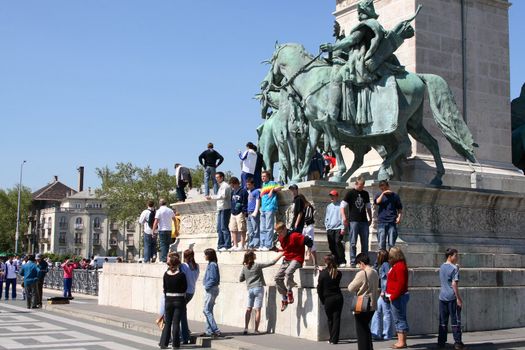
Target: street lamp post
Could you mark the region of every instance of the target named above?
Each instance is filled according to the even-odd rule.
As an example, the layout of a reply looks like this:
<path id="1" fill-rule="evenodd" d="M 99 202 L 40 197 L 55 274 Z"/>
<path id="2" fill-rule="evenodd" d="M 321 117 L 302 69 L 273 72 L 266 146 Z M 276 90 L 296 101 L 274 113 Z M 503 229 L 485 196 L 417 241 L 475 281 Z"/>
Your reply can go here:
<path id="1" fill-rule="evenodd" d="M 18 254 L 18 248 L 19 234 L 20 214 L 21 191 L 22 185 L 22 180 L 23 166 L 26 162 L 26 160 L 23 160 L 20 167 L 20 174 L 18 190 L 18 194 L 17 215 L 16 227 L 15 240 L 15 255 Z"/>

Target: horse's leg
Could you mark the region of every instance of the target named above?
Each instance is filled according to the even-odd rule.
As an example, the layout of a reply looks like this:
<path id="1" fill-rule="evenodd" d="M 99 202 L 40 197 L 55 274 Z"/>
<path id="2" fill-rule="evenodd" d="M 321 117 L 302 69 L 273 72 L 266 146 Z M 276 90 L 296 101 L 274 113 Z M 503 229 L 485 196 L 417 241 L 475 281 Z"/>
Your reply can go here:
<path id="1" fill-rule="evenodd" d="M 343 182 L 343 176 L 346 172 L 346 164 L 345 164 L 341 149 L 341 145 L 337 137 L 337 131 L 336 127 L 328 123 L 325 128 L 326 134 L 325 132 L 325 137 L 327 137 L 330 143 L 330 147 L 334 154 L 336 159 L 337 169 L 334 174 L 330 179 L 330 181 L 337 182 Z"/>
<path id="2" fill-rule="evenodd" d="M 430 183 L 431 185 L 440 186 L 442 185 L 442 178 L 445 172 L 445 169 L 441 157 L 438 143 L 434 137 L 427 131 L 423 125 L 423 102 L 418 109 L 408 121 L 407 126 L 408 131 L 412 137 L 424 145 L 430 151 L 433 156 L 436 166 L 436 174 Z"/>
<path id="3" fill-rule="evenodd" d="M 354 159 L 352 164 L 349 170 L 347 170 L 345 174 L 343 174 L 342 178 L 342 182 L 346 182 L 354 172 L 362 166 L 364 162 L 364 157 L 371 149 L 371 147 L 367 145 L 355 145 L 351 150 L 353 151 L 354 155 Z"/>
<path id="4" fill-rule="evenodd" d="M 304 162 L 301 169 L 299 173 L 294 176 L 293 182 L 301 182 L 304 177 L 307 176 L 310 162 L 316 150 L 317 145 L 320 136 L 320 132 L 310 124 L 309 127 L 309 135 L 305 153 Z"/>
<path id="5" fill-rule="evenodd" d="M 387 150 L 387 155 L 382 164 L 378 173 L 378 180 L 390 180 L 394 175 L 392 167 L 399 158 L 399 157 L 403 156 L 410 150 L 411 146 L 410 140 L 408 136 L 404 136 L 398 139 L 398 144 L 394 147 L 385 146 L 386 152 Z M 400 135 L 405 135 L 406 131 L 402 129 Z M 394 151 L 390 151 L 391 148 Z"/>

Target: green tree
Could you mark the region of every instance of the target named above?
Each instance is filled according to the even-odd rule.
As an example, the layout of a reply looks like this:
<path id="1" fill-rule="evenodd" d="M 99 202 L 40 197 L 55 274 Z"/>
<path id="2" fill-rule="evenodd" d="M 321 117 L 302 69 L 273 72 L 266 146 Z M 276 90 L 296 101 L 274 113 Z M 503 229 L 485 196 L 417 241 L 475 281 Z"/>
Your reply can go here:
<path id="1" fill-rule="evenodd" d="M 15 239 L 18 197 L 18 186 L 6 190 L 0 189 L 0 252 L 14 252 L 15 248 Z M 21 194 L 19 237 L 19 252 L 21 247 L 22 237 L 27 230 L 28 224 L 28 218 L 32 197 L 30 189 L 26 187 L 22 187 Z"/>
<path id="2" fill-rule="evenodd" d="M 175 176 L 168 175 L 168 169 L 160 169 L 156 174 L 149 167 L 143 168 L 137 167 L 130 163 L 117 163 L 114 170 L 107 167 L 95 169 L 102 182 L 101 188 L 96 190 L 97 197 L 104 199 L 108 210 L 108 215 L 111 219 L 121 222 L 135 220 L 145 208 L 147 200 L 152 199 L 158 204 L 160 198 L 166 199 L 168 203 L 172 203 L 176 201 L 175 194 Z"/>

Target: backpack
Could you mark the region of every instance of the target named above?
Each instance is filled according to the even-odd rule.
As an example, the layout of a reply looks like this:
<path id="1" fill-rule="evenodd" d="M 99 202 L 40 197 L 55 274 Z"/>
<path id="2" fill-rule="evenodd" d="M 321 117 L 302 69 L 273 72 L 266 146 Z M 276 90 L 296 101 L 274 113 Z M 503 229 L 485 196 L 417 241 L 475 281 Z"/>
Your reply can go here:
<path id="1" fill-rule="evenodd" d="M 309 205 L 305 207 L 304 212 L 304 221 L 306 225 L 310 225 L 314 223 L 315 222 L 314 218 L 315 208 L 311 205 Z"/>
<path id="2" fill-rule="evenodd" d="M 150 229 L 153 229 L 153 225 L 155 220 L 156 210 L 154 209 L 149 211 L 151 212 L 150 213 L 147 222 Z"/>
<path id="3" fill-rule="evenodd" d="M 185 182 L 191 182 L 191 175 L 190 170 L 186 167 L 181 167 L 180 172 L 180 180 L 184 181 Z"/>

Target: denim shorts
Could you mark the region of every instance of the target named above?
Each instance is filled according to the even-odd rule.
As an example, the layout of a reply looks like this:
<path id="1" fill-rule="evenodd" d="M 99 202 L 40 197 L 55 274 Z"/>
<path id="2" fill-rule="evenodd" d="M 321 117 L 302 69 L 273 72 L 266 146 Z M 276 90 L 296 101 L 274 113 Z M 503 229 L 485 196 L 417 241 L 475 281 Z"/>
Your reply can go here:
<path id="1" fill-rule="evenodd" d="M 264 287 L 260 287 L 250 288 L 248 291 L 248 296 L 247 307 L 249 308 L 253 308 L 258 309 L 262 308 L 263 301 L 264 295 Z"/>

